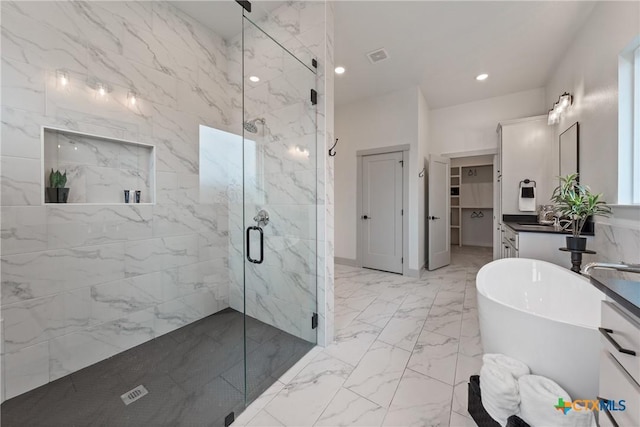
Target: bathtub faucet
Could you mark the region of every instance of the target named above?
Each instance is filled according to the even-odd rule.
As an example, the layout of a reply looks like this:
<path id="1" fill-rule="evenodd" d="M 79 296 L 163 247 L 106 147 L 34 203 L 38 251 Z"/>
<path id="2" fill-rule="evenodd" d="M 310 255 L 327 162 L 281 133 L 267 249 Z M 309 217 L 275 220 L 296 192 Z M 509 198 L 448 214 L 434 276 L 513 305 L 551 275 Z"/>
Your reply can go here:
<path id="1" fill-rule="evenodd" d="M 590 270 L 595 269 L 610 269 L 625 272 L 640 273 L 640 264 L 631 264 L 623 262 L 617 263 L 592 262 L 585 265 L 582 270 L 581 273 L 585 275 L 590 276 Z"/>

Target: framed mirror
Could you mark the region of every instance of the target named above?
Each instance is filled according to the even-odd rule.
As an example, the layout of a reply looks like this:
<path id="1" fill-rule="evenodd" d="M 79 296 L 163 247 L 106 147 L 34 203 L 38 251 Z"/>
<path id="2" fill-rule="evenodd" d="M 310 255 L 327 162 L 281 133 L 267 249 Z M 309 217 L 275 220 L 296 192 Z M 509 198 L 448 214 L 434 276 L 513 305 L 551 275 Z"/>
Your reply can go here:
<path id="1" fill-rule="evenodd" d="M 559 137 L 559 176 L 565 176 L 574 173 L 579 173 L 579 123 L 577 122 L 561 133 Z"/>

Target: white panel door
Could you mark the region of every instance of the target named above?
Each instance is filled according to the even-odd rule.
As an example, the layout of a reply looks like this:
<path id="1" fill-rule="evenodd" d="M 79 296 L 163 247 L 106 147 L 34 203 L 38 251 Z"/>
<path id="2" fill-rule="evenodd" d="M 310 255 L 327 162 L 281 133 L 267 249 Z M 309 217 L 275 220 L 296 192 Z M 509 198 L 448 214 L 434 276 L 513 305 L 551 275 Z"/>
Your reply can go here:
<path id="1" fill-rule="evenodd" d="M 363 267 L 398 273 L 402 273 L 403 251 L 402 209 L 403 199 L 403 156 L 402 152 L 389 153 L 363 156 L 362 161 L 362 214 L 360 221 L 363 228 L 362 239 L 363 237 L 362 263 Z"/>
<path id="2" fill-rule="evenodd" d="M 450 264 L 450 224 L 450 159 L 433 156 L 429 157 L 428 183 L 428 269 L 433 270 Z"/>

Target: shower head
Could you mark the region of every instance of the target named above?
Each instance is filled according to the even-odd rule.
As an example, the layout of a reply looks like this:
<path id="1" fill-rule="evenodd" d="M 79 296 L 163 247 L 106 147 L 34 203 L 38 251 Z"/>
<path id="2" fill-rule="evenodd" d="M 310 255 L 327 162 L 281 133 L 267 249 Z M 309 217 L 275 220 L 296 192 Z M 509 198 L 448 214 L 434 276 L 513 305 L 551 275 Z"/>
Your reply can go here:
<path id="1" fill-rule="evenodd" d="M 257 122 L 262 124 L 263 126 L 265 123 L 265 119 L 263 118 L 256 118 L 254 119 L 249 121 L 245 121 L 243 124 L 244 129 L 249 132 L 252 133 L 257 133 L 258 129 L 256 125 Z"/>

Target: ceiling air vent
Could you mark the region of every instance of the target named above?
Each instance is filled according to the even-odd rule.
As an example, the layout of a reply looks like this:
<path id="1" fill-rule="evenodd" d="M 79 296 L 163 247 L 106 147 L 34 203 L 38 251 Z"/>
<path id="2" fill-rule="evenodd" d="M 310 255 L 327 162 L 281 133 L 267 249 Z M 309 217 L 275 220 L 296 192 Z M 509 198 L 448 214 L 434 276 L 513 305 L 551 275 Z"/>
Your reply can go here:
<path id="1" fill-rule="evenodd" d="M 368 58 L 371 63 L 377 63 L 388 59 L 389 57 L 388 53 L 387 52 L 384 48 L 380 48 L 366 54 Z"/>

